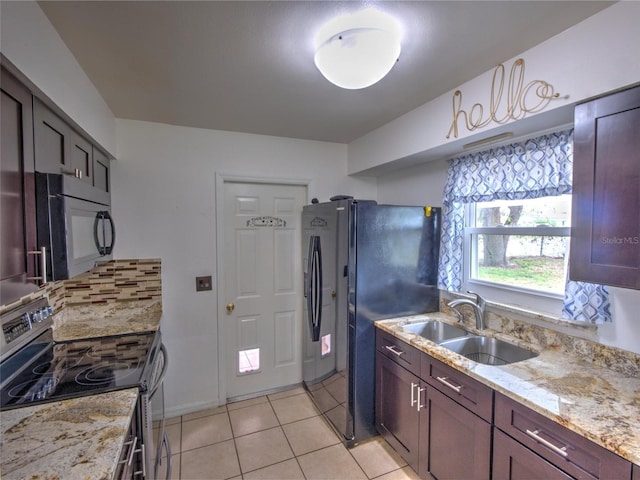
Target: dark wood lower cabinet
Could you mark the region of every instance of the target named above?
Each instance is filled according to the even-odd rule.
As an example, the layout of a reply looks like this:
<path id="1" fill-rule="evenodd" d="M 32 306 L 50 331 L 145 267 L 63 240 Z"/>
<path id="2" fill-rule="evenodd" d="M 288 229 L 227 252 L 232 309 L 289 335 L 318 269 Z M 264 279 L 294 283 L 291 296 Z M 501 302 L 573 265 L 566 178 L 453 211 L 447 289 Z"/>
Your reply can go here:
<path id="1" fill-rule="evenodd" d="M 495 480 L 533 480 L 537 479 L 552 480 L 568 480 L 573 478 L 518 442 L 514 440 L 496 428 L 494 432 L 493 449 L 493 474 L 492 478 Z"/>
<path id="2" fill-rule="evenodd" d="M 497 392 L 495 398 L 495 426 L 523 445 L 528 449 L 568 474 L 572 478 L 590 480 L 601 479 L 624 480 L 631 478 L 631 463 L 621 457 L 521 404 Z"/>
<path id="3" fill-rule="evenodd" d="M 602 479 L 621 480 L 640 480 L 640 467 L 525 406 L 463 373 L 424 353 L 381 330 L 377 330 L 376 375 L 376 427 L 383 437 L 424 480 L 479 480 L 483 479 L 510 480 Z"/>
<path id="4" fill-rule="evenodd" d="M 486 480 L 490 478 L 491 442 L 491 425 L 436 389 L 428 388 L 426 408 L 421 410 L 420 425 L 420 449 L 419 472 L 422 478 L 430 478 L 426 472 L 438 480 L 456 480 L 460 479 L 475 480 Z"/>
<path id="5" fill-rule="evenodd" d="M 378 431 L 382 436 L 405 460 L 414 470 L 418 471 L 419 425 L 419 413 L 416 405 L 420 379 L 382 354 L 378 352 L 376 356 L 376 424 Z"/>

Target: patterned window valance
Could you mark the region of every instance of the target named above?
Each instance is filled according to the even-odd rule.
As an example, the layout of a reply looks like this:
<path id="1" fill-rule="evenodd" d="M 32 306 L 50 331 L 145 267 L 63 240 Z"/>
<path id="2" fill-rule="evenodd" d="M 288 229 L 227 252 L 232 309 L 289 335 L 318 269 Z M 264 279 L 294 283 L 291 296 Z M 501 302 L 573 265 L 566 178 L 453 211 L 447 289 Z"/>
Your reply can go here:
<path id="1" fill-rule="evenodd" d="M 443 200 L 443 215 L 439 272 L 439 287 L 451 291 L 461 291 L 463 277 L 463 241 L 465 204 L 496 200 L 511 200 L 537 198 L 571 193 L 573 149 L 573 129 L 540 136 L 522 142 L 493 148 L 489 150 L 452 159 L 449 165 Z M 563 315 L 570 319 L 598 323 L 611 321 L 608 293 L 606 287 L 578 282 L 567 282 Z"/>

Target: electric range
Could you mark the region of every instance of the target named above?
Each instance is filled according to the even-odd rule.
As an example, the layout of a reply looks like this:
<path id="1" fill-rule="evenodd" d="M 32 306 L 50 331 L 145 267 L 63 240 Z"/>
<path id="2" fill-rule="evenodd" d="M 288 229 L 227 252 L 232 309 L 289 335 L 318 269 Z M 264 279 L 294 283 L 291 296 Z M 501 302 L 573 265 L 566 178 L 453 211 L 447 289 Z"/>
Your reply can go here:
<path id="1" fill-rule="evenodd" d="M 147 359 L 159 340 L 154 332 L 149 332 L 58 342 L 53 342 L 51 324 L 52 309 L 41 301 L 28 306 L 26 311 L 14 312 L 12 317 L 4 316 L 2 320 L 3 334 L 2 345 L 9 352 L 0 364 L 0 409 L 6 409 L 135 387 L 145 388 L 149 376 Z M 16 350 L 15 343 L 22 343 Z"/>

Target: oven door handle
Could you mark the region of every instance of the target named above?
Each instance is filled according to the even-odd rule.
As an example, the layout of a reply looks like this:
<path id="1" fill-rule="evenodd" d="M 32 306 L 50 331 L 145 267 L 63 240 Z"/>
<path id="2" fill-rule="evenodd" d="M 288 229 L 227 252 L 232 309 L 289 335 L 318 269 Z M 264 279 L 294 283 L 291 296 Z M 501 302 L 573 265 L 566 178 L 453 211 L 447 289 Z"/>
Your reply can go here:
<path id="1" fill-rule="evenodd" d="M 163 432 L 163 438 L 162 442 L 164 445 L 167 458 L 167 471 L 166 480 L 170 480 L 171 476 L 172 466 L 172 459 L 170 443 L 166 432 L 167 431 Z"/>
<path id="2" fill-rule="evenodd" d="M 156 391 L 163 382 L 167 371 L 168 365 L 168 354 L 164 344 L 161 344 L 159 348 L 160 348 L 160 353 L 163 359 L 162 370 L 156 381 L 151 388 L 149 394 L 149 399 L 154 395 Z"/>

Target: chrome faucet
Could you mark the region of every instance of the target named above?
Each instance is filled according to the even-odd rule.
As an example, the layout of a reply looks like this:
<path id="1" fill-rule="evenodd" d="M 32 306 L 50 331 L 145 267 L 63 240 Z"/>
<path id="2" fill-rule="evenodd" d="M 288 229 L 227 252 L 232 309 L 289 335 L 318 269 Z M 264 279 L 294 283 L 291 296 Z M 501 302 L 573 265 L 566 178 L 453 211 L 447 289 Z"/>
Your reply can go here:
<path id="1" fill-rule="evenodd" d="M 486 303 L 484 299 L 478 294 L 474 292 L 468 291 L 469 294 L 475 295 L 476 299 L 476 303 L 472 300 L 464 298 L 454 300 L 448 303 L 447 306 L 452 309 L 460 321 L 462 321 L 462 315 L 456 308 L 457 306 L 462 305 L 468 305 L 472 307 L 475 313 L 476 319 L 476 328 L 482 331 L 485 327 L 484 322 L 484 312 Z"/>

